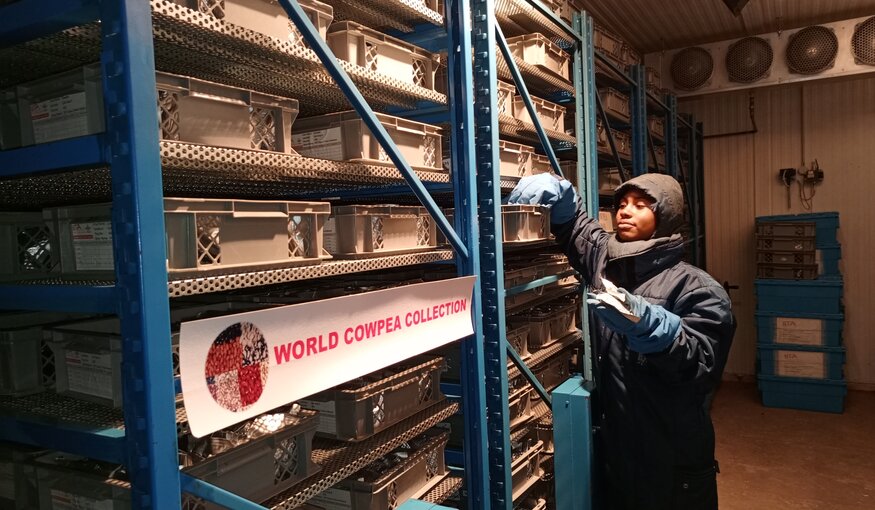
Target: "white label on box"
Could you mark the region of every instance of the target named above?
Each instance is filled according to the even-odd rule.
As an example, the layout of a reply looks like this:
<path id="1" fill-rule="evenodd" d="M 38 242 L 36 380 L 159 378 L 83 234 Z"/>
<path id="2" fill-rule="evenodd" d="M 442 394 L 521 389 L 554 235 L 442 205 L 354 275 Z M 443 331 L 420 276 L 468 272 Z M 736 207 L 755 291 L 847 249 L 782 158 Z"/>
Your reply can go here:
<path id="1" fill-rule="evenodd" d="M 15 492 L 15 487 L 14 464 L 10 462 L 0 462 L 0 498 L 14 500 L 16 495 Z"/>
<path id="2" fill-rule="evenodd" d="M 776 366 L 776 373 L 780 376 L 784 376 L 814 378 L 824 379 L 826 376 L 825 360 L 826 361 L 825 353 L 818 352 L 775 350 Z"/>
<path id="3" fill-rule="evenodd" d="M 292 144 L 294 149 L 303 156 L 307 157 L 331 160 L 339 160 L 348 159 L 344 157 L 342 130 L 339 126 L 333 128 L 292 134 Z"/>
<path id="4" fill-rule="evenodd" d="M 331 254 L 336 254 L 338 251 L 337 235 L 336 226 L 336 222 L 334 217 L 329 217 L 325 222 L 323 228 L 323 248 Z"/>
<path id="5" fill-rule="evenodd" d="M 317 431 L 335 436 L 337 432 L 336 425 L 336 419 L 335 402 L 332 400 L 328 401 L 310 400 L 299 400 L 298 403 L 303 407 L 316 410 L 320 413 L 317 416 Z"/>
<path id="6" fill-rule="evenodd" d="M 812 319 L 789 317 L 776 317 L 775 342 L 781 344 L 819 345 L 823 345 L 822 321 L 819 319 Z"/>
<path id="7" fill-rule="evenodd" d="M 69 390 L 108 399 L 113 399 L 112 354 L 99 354 L 77 351 L 67 351 L 65 357 L 65 364 L 67 369 Z"/>
<path id="8" fill-rule="evenodd" d="M 88 119 L 85 92 L 77 92 L 29 105 L 35 143 L 40 143 L 86 135 L 88 131 Z"/>
<path id="9" fill-rule="evenodd" d="M 112 500 L 98 500 L 79 495 L 73 494 L 55 489 L 51 489 L 51 494 L 52 510 L 113 510 L 114 504 Z"/>
<path id="10" fill-rule="evenodd" d="M 107 221 L 98 222 L 71 223 L 70 227 L 75 259 L 75 266 L 77 270 L 114 270 L 113 258 L 111 222 Z"/>
<path id="11" fill-rule="evenodd" d="M 349 491 L 335 488 L 329 488 L 313 497 L 310 502 L 315 505 L 323 508 L 326 510 L 350 510 L 352 507 L 351 498 L 351 494 Z"/>

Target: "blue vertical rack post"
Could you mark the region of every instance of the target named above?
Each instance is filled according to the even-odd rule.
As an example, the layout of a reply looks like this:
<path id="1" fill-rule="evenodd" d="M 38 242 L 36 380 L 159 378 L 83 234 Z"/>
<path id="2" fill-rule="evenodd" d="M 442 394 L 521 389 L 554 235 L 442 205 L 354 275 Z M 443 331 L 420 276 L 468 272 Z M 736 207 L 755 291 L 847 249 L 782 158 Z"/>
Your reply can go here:
<path id="1" fill-rule="evenodd" d="M 630 93 L 632 134 L 632 173 L 634 177 L 648 173 L 648 151 L 647 100 L 645 76 L 645 69 L 643 65 L 631 65 L 629 67 L 632 84 Z"/>
<path id="2" fill-rule="evenodd" d="M 679 177 L 678 164 L 678 125 L 677 98 L 672 94 L 666 94 L 664 97 L 664 103 L 668 108 L 665 119 L 664 130 L 665 149 L 666 159 L 666 170 L 668 174 L 677 179 Z"/>

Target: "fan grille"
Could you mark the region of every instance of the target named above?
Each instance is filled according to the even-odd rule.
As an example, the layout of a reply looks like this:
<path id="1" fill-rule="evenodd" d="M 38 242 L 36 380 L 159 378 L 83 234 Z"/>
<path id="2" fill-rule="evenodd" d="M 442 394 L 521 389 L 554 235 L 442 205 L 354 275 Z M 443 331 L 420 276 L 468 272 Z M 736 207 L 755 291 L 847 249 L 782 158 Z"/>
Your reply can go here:
<path id="1" fill-rule="evenodd" d="M 791 71 L 800 74 L 816 74 L 832 67 L 835 61 L 838 50 L 838 39 L 831 29 L 821 26 L 813 26 L 802 29 L 791 36 L 786 51 L 786 58 L 787 64 Z"/>
<path id="2" fill-rule="evenodd" d="M 761 79 L 767 75 L 771 67 L 774 55 L 771 46 L 765 39 L 757 37 L 748 37 L 735 42 L 731 45 L 726 55 L 726 65 L 730 80 L 734 82 L 748 83 Z"/>
<path id="3" fill-rule="evenodd" d="M 685 90 L 695 90 L 703 86 L 711 76 L 713 69 L 713 59 L 710 53 L 706 50 L 700 47 L 688 47 L 675 54 L 671 62 L 670 70 L 674 84 L 677 88 Z"/>
<path id="4" fill-rule="evenodd" d="M 870 65 L 875 65 L 875 17 L 872 17 L 867 20 L 857 25 L 852 38 L 852 48 L 856 63 Z"/>

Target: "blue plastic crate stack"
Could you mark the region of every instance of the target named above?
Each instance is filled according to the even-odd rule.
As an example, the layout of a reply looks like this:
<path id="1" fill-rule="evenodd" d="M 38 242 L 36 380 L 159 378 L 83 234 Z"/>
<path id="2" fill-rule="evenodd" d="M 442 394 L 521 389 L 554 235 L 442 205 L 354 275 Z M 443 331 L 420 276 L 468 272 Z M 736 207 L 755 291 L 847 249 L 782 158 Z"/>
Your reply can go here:
<path id="1" fill-rule="evenodd" d="M 764 406 L 839 413 L 843 411 L 847 387 L 843 372 L 846 355 L 842 340 L 843 320 L 843 281 L 839 266 L 841 248 L 837 238 L 840 216 L 835 212 L 793 215 L 757 217 L 757 279 L 755 283 L 757 298 L 757 331 L 758 341 L 757 358 L 758 382 Z"/>

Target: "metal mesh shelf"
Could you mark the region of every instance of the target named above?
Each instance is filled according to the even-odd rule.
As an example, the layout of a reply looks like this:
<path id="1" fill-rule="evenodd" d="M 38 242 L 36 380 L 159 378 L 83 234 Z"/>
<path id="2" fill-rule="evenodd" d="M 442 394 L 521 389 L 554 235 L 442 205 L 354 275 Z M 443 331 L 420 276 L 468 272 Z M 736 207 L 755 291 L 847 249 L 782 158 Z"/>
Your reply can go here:
<path id="1" fill-rule="evenodd" d="M 124 422 L 122 410 L 63 396 L 48 391 L 32 395 L 14 398 L 10 397 L 0 397 L 0 413 L 14 416 L 26 422 L 28 417 L 33 418 L 48 418 L 59 423 L 74 425 L 83 425 L 95 429 L 124 429 Z"/>
<path id="2" fill-rule="evenodd" d="M 292 509 L 304 503 L 317 494 L 346 478 L 376 459 L 387 454 L 400 445 L 418 435 L 457 412 L 459 405 L 445 400 L 404 420 L 369 439 L 356 443 L 343 443 L 320 438 L 315 439 L 313 445 L 313 460 L 321 466 L 321 471 L 314 476 L 304 480 L 283 493 L 278 495 L 263 503 L 267 507 L 275 509 Z"/>
<path id="3" fill-rule="evenodd" d="M 564 81 L 542 70 L 537 67 L 518 58 L 514 58 L 515 62 L 521 73 L 530 92 L 536 95 L 551 94 L 558 92 L 567 92 L 573 94 L 574 90 L 573 84 Z M 500 78 L 512 83 L 512 76 L 506 61 L 502 58 L 497 58 L 497 70 Z"/>
<path id="4" fill-rule="evenodd" d="M 359 22 L 371 28 L 387 28 L 394 29 L 407 33 L 413 32 L 417 24 L 428 23 L 439 26 L 445 25 L 443 15 L 425 6 L 424 0 L 334 0 L 332 4 L 334 9 L 334 21 L 350 20 Z"/>
<path id="5" fill-rule="evenodd" d="M 455 495 L 461 489 L 463 482 L 462 478 L 449 473 L 446 477 L 419 499 L 423 501 L 439 505 L 443 503 Z"/>
<path id="6" fill-rule="evenodd" d="M 550 357 L 568 347 L 581 339 L 581 332 L 575 332 L 569 334 L 557 341 L 553 344 L 537 351 L 526 363 L 529 368 L 534 368 Z M 517 366 L 513 365 L 508 371 L 508 379 L 511 380 L 522 374 Z"/>

